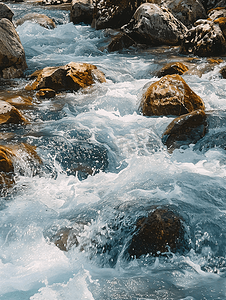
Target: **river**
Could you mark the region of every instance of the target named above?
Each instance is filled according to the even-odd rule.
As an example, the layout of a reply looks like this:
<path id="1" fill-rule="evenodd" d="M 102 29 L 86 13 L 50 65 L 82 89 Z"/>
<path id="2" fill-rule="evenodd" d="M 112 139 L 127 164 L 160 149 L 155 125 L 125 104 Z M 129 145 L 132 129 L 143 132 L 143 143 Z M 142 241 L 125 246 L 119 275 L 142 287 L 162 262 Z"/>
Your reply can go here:
<path id="1" fill-rule="evenodd" d="M 44 165 L 37 171 L 25 166 L 23 174 L 18 169 L 15 186 L 11 192 L 0 199 L 0 300 L 54 300 L 59 299 L 88 300 L 151 300 L 170 299 L 177 300 L 226 299 L 226 134 L 226 82 L 219 74 L 219 70 L 226 63 L 224 58 L 221 64 L 209 69 L 207 58 L 187 62 L 198 70 L 206 70 L 201 77 L 190 73 L 183 76 L 188 85 L 202 98 L 206 106 L 209 126 L 207 135 L 195 145 L 190 145 L 169 153 L 161 141 L 162 133 L 174 117 L 144 117 L 138 109 L 144 85 L 157 80 L 153 73 L 169 61 L 185 61 L 186 57 L 179 55 L 177 47 L 137 48 L 110 53 L 103 49 L 110 39 L 110 30 L 96 30 L 85 24 L 75 25 L 69 23 L 69 11 L 47 9 L 37 6 L 21 3 L 8 5 L 15 12 L 14 21 L 29 12 L 44 13 L 55 20 L 57 28 L 50 30 L 28 21 L 16 28 L 25 50 L 28 67 L 26 75 L 44 67 L 63 65 L 72 61 L 92 63 L 105 73 L 107 82 L 73 93 L 62 93 L 49 101 L 34 99 L 35 108 L 22 111 L 31 123 L 24 128 L 15 129 L 12 141 L 24 142 L 36 146 Z M 139 217 L 146 215 L 154 207 L 167 206 L 180 214 L 185 221 L 191 247 L 189 252 L 182 254 L 169 253 L 160 257 L 144 256 L 129 261 L 125 257 L 126 246 L 131 238 L 132 228 Z M 68 252 L 62 251 L 53 243 L 53 238 L 63 228 L 73 228 L 82 247 L 72 246 Z M 87 176 L 82 170 L 76 173 L 68 170 L 72 160 L 101 170 L 93 176 Z M 24 89 L 27 79 L 16 79 L 10 90 Z"/>

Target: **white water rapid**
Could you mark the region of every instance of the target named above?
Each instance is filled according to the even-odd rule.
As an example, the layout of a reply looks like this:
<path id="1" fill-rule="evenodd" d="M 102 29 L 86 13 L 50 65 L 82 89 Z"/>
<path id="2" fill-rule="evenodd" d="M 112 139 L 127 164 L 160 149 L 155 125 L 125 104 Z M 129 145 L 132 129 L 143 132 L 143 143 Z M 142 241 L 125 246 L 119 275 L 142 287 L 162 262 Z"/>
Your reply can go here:
<path id="1" fill-rule="evenodd" d="M 15 131 L 14 141 L 25 142 L 37 147 L 37 151 L 43 162 L 43 166 L 34 177 L 29 167 L 23 174 L 17 173 L 15 186 L 11 192 L 0 200 L 0 300 L 63 300 L 155 300 L 209 300 L 226 299 L 226 95 L 226 80 L 220 77 L 219 72 L 225 61 L 199 76 L 192 74 L 182 76 L 188 84 L 203 100 L 209 117 L 209 126 L 207 135 L 195 145 L 175 150 L 171 155 L 161 141 L 161 135 L 174 117 L 146 117 L 139 113 L 139 103 L 143 88 L 147 83 L 157 81 L 153 73 L 167 62 L 186 59 L 179 55 L 177 48 L 163 47 L 152 49 L 131 49 L 113 53 L 101 49 L 109 42 L 109 31 L 97 31 L 86 25 L 74 25 L 69 22 L 69 12 L 46 9 L 21 3 L 9 5 L 15 14 L 15 20 L 30 12 L 44 13 L 56 20 L 57 28 L 50 30 L 28 21 L 16 28 L 25 50 L 28 67 L 27 75 L 42 67 L 63 65 L 72 61 L 92 63 L 105 73 L 108 82 L 74 93 L 63 93 L 50 100 L 36 101 L 36 108 L 24 111 L 25 116 L 30 120 L 30 125 Z M 153 207 L 167 206 L 177 211 L 185 221 L 191 249 L 184 254 L 172 253 L 157 257 L 142 256 L 138 259 L 127 260 L 124 255 L 136 221 L 139 217 L 147 215 Z M 67 227 L 79 232 L 77 239 L 82 248 L 75 245 L 67 252 L 59 250 L 52 240 L 58 231 Z M 86 177 L 81 171 L 78 175 L 66 171 L 72 159 L 102 167 L 101 171 L 93 176 Z M 203 58 L 196 61 L 197 70 L 205 69 L 208 60 Z M 27 83 L 27 79 L 18 79 L 12 89 L 23 88 Z"/>

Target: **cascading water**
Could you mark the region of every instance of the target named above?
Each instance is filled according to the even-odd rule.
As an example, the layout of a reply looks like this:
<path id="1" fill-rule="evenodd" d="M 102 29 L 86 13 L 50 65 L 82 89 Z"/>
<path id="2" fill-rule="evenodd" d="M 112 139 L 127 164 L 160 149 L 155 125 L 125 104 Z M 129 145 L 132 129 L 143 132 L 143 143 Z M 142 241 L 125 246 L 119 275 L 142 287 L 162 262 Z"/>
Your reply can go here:
<path id="1" fill-rule="evenodd" d="M 23 112 L 30 121 L 26 128 L 14 129 L 13 140 L 36 146 L 43 163 L 40 169 L 34 171 L 30 165 L 22 175 L 18 168 L 15 186 L 11 192 L 0 199 L 0 300 L 93 299 L 97 300 L 116 299 L 130 300 L 165 299 L 197 300 L 202 299 L 226 299 L 226 157 L 225 151 L 226 105 L 225 81 L 217 74 L 225 61 L 200 77 L 193 75 L 183 75 L 186 82 L 204 100 L 209 116 L 209 126 L 207 135 L 195 145 L 178 149 L 170 154 L 161 141 L 161 135 L 174 117 L 143 117 L 139 111 L 139 103 L 143 88 L 146 84 L 158 80 L 153 75 L 166 61 L 183 59 L 176 48 L 132 49 L 111 54 L 101 49 L 109 39 L 109 31 L 96 31 L 89 26 L 69 23 L 68 12 L 41 8 L 23 4 L 11 4 L 15 20 L 29 12 L 43 13 L 55 19 L 57 26 L 52 31 L 30 21 L 16 27 L 25 50 L 28 67 L 27 74 L 47 66 L 65 65 L 71 61 L 92 63 L 105 73 L 107 82 L 73 93 L 62 93 L 50 100 L 36 100 L 36 107 Z M 126 259 L 126 249 L 131 238 L 137 219 L 148 214 L 152 208 L 165 206 L 174 209 L 183 217 L 191 249 L 182 254 L 169 252 L 159 258 L 148 255 L 132 260 Z M 63 228 L 72 228 L 80 247 L 72 244 L 68 252 L 62 251 L 53 243 Z M 23 87 L 28 83 L 26 79 L 15 80 L 14 90 Z M 199 59 L 198 66 L 199 70 L 207 65 L 207 59 Z M 86 168 L 90 167 L 95 176 L 87 175 Z M 77 172 L 70 169 L 71 163 L 77 171 L 79 166 L 84 166 Z"/>

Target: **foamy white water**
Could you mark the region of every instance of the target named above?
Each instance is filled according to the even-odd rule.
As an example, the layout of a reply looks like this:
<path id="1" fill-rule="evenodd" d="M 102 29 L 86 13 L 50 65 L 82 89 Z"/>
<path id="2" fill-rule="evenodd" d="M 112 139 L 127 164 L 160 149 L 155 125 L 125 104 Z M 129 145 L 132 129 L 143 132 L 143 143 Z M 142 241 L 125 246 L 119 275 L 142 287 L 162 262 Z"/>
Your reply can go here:
<path id="1" fill-rule="evenodd" d="M 132 49 L 110 54 L 100 50 L 109 38 L 107 32 L 95 30 L 86 25 L 74 25 L 68 22 L 67 12 L 47 10 L 36 7 L 34 11 L 48 14 L 57 20 L 57 29 L 49 30 L 28 21 L 17 28 L 25 50 L 28 66 L 27 74 L 31 74 L 34 70 L 47 66 L 63 65 L 72 61 L 93 63 L 106 74 L 107 82 L 76 93 L 64 93 L 51 100 L 37 101 L 36 109 L 24 113 L 32 121 L 23 132 L 16 133 L 14 139 L 37 146 L 37 151 L 44 163 L 37 175 L 32 177 L 29 167 L 21 176 L 18 167 L 15 189 L 0 201 L 0 299 L 14 300 L 77 299 L 103 300 L 110 299 L 136 300 L 151 299 L 176 299 L 190 300 L 226 298 L 226 199 L 225 195 L 226 179 L 225 131 L 226 123 L 225 80 L 220 78 L 218 72 L 223 63 L 201 77 L 186 74 L 184 78 L 189 85 L 204 101 L 208 112 L 209 128 L 208 134 L 195 145 L 176 150 L 170 155 L 161 141 L 161 135 L 173 117 L 144 117 L 139 112 L 139 102 L 144 85 L 157 80 L 152 74 L 165 62 L 178 57 L 177 49 L 161 48 L 150 51 Z M 170 253 L 164 257 L 143 256 L 139 259 L 127 260 L 125 254 L 136 221 L 139 217 L 147 215 L 151 208 L 165 206 L 175 210 L 184 218 L 192 249 L 183 255 Z M 79 247 L 73 246 L 67 253 L 54 246 L 53 238 L 59 230 L 67 227 L 79 231 L 78 237 Z M 101 171 L 94 176 L 76 175 L 67 171 L 72 161 L 101 167 Z M 17 18 L 28 12 L 33 11 L 33 7 L 15 3 L 12 7 Z M 17 82 L 21 88 L 28 81 L 22 80 Z M 206 59 L 201 59 L 200 66 L 207 64 Z"/>

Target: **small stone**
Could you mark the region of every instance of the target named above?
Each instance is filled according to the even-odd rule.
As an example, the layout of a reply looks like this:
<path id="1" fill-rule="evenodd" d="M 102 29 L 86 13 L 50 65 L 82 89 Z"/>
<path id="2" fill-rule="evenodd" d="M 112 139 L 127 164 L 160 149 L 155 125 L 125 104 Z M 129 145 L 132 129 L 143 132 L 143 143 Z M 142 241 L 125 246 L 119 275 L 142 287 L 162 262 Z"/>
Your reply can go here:
<path id="1" fill-rule="evenodd" d="M 53 89 L 49 89 L 47 88 L 45 89 L 40 89 L 36 94 L 37 97 L 43 99 L 44 99 L 47 98 L 45 99 L 54 98 L 56 94 L 56 93 Z"/>
<path id="2" fill-rule="evenodd" d="M 24 124 L 28 123 L 27 120 L 22 116 L 23 115 L 19 112 L 20 111 L 10 104 L 4 101 L 0 100 L 0 124 Z"/>
<path id="3" fill-rule="evenodd" d="M 158 71 L 156 75 L 159 77 L 162 77 L 168 75 L 177 74 L 181 75 L 188 71 L 188 67 L 183 64 L 184 63 L 178 62 L 174 62 L 166 64 L 163 68 Z"/>

